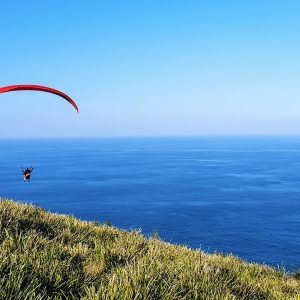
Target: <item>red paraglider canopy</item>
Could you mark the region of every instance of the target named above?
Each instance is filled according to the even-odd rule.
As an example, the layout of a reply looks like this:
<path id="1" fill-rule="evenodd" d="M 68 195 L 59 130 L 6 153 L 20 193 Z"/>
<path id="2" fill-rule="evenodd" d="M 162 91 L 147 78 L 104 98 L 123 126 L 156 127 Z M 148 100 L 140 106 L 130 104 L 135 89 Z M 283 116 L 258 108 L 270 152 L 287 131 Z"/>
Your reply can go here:
<path id="1" fill-rule="evenodd" d="M 49 93 L 54 94 L 63 98 L 71 104 L 76 110 L 79 113 L 78 107 L 77 106 L 74 100 L 73 100 L 66 94 L 58 90 L 48 87 L 37 85 L 29 85 L 25 84 L 27 85 L 14 85 L 2 87 L 0 87 L 0 94 L 3 93 L 15 91 L 24 91 L 28 90 L 33 91 L 38 91 L 45 92 Z"/>

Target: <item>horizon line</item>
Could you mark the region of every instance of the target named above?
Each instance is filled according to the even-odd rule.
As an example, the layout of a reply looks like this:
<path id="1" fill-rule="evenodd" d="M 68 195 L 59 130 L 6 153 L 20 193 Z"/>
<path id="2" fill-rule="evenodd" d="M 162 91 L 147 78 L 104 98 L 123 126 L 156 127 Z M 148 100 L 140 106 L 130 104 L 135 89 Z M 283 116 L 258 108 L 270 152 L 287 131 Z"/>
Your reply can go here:
<path id="1" fill-rule="evenodd" d="M 107 136 L 80 136 L 76 137 L 70 136 L 48 136 L 26 137 L 1 137 L 0 135 L 0 140 L 51 140 L 57 139 L 55 140 L 60 140 L 64 139 L 65 140 L 70 139 L 68 140 L 83 139 L 145 139 L 150 138 L 148 139 L 159 138 L 211 138 L 209 137 L 215 138 L 238 137 L 242 138 L 243 137 L 247 138 L 256 137 L 285 137 L 300 137 L 300 133 L 298 134 L 252 134 L 246 133 L 248 134 L 208 134 L 186 135 L 129 135 L 127 136 L 123 135 L 117 136 L 119 135 Z"/>

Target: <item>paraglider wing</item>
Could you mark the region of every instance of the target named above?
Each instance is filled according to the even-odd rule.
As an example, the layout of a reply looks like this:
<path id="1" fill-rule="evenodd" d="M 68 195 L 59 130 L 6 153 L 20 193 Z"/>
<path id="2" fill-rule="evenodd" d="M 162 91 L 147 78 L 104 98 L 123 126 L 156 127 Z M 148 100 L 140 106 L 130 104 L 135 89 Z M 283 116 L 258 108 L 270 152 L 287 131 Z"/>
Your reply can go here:
<path id="1" fill-rule="evenodd" d="M 77 106 L 74 100 L 73 100 L 66 94 L 58 90 L 51 88 L 43 86 L 37 85 L 12 85 L 10 86 L 0 87 L 0 94 L 3 93 L 15 91 L 27 91 L 25 90 L 34 91 L 38 91 L 50 93 L 61 97 L 63 98 L 71 104 L 76 110 L 79 113 L 78 107 Z"/>

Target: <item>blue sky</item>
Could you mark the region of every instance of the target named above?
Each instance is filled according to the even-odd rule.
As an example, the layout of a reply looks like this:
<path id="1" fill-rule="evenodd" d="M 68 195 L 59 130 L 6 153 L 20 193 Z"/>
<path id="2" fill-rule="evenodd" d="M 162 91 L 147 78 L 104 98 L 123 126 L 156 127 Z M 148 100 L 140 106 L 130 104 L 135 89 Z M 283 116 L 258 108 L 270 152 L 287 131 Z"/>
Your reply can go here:
<path id="1" fill-rule="evenodd" d="M 57 137 L 132 136 L 253 134 L 300 134 L 300 1 L 271 1 L 250 1 L 172 1 L 168 0 L 110 1 L 29 1 L 2 1 L 1 6 L 0 30 L 1 34 L 0 61 L 0 85 L 28 83 L 47 85 L 65 91 L 77 101 L 80 111 L 79 116 L 67 105 L 54 96 L 29 92 L 5 94 L 1 95 L 0 127 L 0 137 Z"/>

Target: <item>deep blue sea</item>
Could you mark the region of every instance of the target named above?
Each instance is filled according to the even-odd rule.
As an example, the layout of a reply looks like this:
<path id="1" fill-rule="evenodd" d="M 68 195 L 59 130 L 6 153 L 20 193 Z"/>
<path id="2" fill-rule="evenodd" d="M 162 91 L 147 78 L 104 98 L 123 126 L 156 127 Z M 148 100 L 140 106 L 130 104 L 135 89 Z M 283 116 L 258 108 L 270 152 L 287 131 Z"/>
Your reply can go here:
<path id="1" fill-rule="evenodd" d="M 284 266 L 288 272 L 300 268 L 300 137 L 203 137 L 199 138 L 142 138 L 53 140 L 0 140 L 0 177 L 0 195 L 36 204 L 54 212 L 70 214 L 85 220 L 110 221 L 114 226 L 126 229 L 141 229 L 144 234 L 151 235 L 156 231 L 164 241 L 181 244 L 211 252 L 231 253 L 249 261 L 264 263 L 274 266 Z M 34 166 L 31 183 L 23 183 L 20 166 Z"/>

